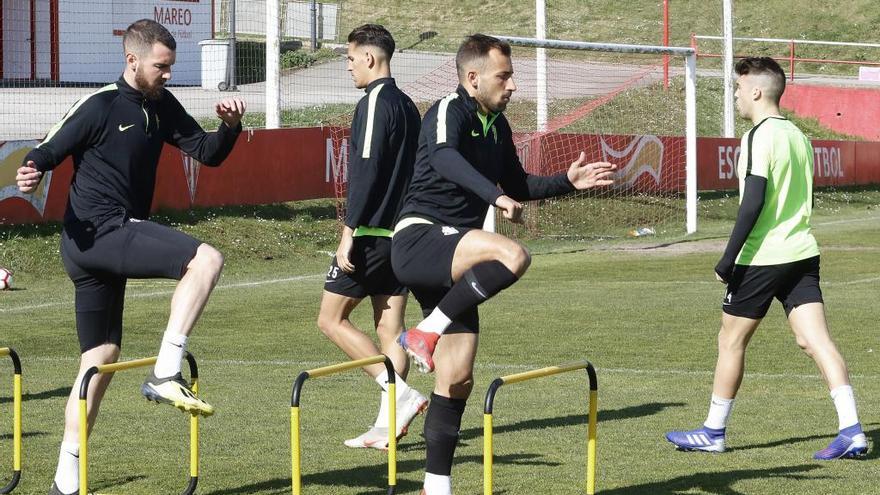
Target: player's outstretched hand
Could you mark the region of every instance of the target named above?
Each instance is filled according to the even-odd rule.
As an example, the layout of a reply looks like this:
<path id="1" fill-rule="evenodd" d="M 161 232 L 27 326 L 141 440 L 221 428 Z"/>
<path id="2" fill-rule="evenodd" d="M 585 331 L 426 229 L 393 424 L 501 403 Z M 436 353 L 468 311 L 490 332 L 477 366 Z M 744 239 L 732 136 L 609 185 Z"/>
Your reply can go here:
<path id="1" fill-rule="evenodd" d="M 225 98 L 215 103 L 215 111 L 218 117 L 226 123 L 229 127 L 234 128 L 239 124 L 246 109 L 246 104 L 241 98 Z"/>
<path id="2" fill-rule="evenodd" d="M 585 163 L 586 159 L 585 153 L 581 152 L 579 157 L 576 161 L 572 163 L 567 173 L 569 181 L 579 190 L 583 190 L 591 188 L 611 185 L 614 183 L 613 176 L 617 168 L 617 165 L 606 162 Z"/>
<path id="3" fill-rule="evenodd" d="M 16 182 L 21 193 L 32 193 L 38 186 L 42 178 L 43 173 L 36 169 L 36 164 L 32 161 L 28 161 L 25 165 L 17 169 Z"/>
<path id="4" fill-rule="evenodd" d="M 509 220 L 514 223 L 522 223 L 522 204 L 505 195 L 500 195 L 495 202 L 495 206 L 502 210 L 502 214 L 504 218 Z"/>

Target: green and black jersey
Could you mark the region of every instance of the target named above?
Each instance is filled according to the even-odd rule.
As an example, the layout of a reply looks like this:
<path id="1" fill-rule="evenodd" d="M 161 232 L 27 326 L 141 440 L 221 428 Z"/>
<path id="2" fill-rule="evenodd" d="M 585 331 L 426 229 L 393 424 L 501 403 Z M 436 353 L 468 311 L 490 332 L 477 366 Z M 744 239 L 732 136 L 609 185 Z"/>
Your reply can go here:
<path id="1" fill-rule="evenodd" d="M 40 171 L 51 171 L 68 156 L 73 156 L 74 172 L 69 194 L 65 225 L 85 220 L 99 226 L 108 220 L 125 216 L 145 220 L 149 215 L 154 192 L 158 163 L 164 143 L 172 144 L 207 166 L 217 166 L 229 155 L 241 130 L 241 124 L 234 130 L 222 123 L 217 133 L 206 133 L 166 88 L 159 100 L 150 100 L 121 79 L 79 100 L 49 132 L 44 140 L 24 158 L 25 163 L 31 159 Z"/>
<path id="2" fill-rule="evenodd" d="M 739 254 L 735 264 L 744 265 L 774 265 L 794 262 L 819 255 L 817 243 L 811 232 L 812 195 L 813 191 L 813 150 L 809 139 L 790 121 L 781 117 L 769 117 L 752 128 L 742 139 L 740 156 L 737 168 L 741 197 L 743 192 L 745 178 L 749 175 L 763 177 L 767 181 L 763 207 L 757 220 Z"/>
<path id="3" fill-rule="evenodd" d="M 427 217 L 447 225 L 478 228 L 482 226 L 488 208 L 500 195 L 505 194 L 518 201 L 543 198 L 562 194 L 575 190 L 565 173 L 549 176 L 537 176 L 526 173 L 517 155 L 511 128 L 503 114 L 482 115 L 476 100 L 460 85 L 457 90 L 436 103 L 428 110 L 423 118 L 413 177 L 401 215 L 414 215 Z"/>

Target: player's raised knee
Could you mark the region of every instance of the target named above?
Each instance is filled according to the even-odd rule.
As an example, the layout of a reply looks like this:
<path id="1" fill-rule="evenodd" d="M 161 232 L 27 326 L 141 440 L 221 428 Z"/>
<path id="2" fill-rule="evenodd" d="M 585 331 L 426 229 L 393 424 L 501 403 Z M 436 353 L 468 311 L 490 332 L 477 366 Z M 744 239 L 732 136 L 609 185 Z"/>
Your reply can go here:
<path id="1" fill-rule="evenodd" d="M 515 242 L 509 242 L 502 250 L 500 260 L 509 270 L 520 277 L 528 268 L 531 262 L 531 257 L 529 251 L 523 246 Z"/>

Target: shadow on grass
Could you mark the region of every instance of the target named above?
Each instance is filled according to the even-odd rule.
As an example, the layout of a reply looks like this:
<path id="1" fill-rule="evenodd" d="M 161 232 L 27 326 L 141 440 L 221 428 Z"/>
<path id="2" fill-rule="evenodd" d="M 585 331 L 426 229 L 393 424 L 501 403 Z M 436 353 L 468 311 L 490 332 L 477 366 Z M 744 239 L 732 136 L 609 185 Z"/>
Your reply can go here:
<path id="1" fill-rule="evenodd" d="M 727 452 L 771 448 L 792 444 L 795 443 L 824 439 L 829 441 L 834 438 L 835 435 L 831 434 L 819 434 L 821 435 L 816 435 L 788 438 L 760 444 L 749 445 L 738 447 L 726 448 Z M 825 444 L 817 445 L 815 451 L 825 447 Z"/>
<path id="2" fill-rule="evenodd" d="M 48 434 L 47 432 L 38 431 L 34 432 L 22 432 L 22 438 L 45 436 Z M 8 433 L 0 435 L 0 441 L 10 440 L 14 437 L 12 433 Z"/>
<path id="3" fill-rule="evenodd" d="M 302 478 L 303 487 L 319 485 L 334 487 L 342 486 L 356 488 L 363 488 L 362 495 L 383 493 L 388 486 L 381 484 L 387 480 L 387 464 L 371 464 L 345 469 L 332 470 L 311 474 L 304 474 Z M 275 478 L 233 488 L 228 488 L 210 492 L 203 495 L 226 495 L 256 493 L 290 493 L 292 478 Z M 540 455 L 530 454 L 495 455 L 494 464 L 509 464 L 527 466 L 541 465 L 546 466 L 559 466 L 557 462 L 540 461 Z M 398 473 L 407 472 L 422 472 L 424 468 L 424 461 L 420 459 L 398 462 L 397 469 Z M 422 483 L 397 479 L 396 493 L 415 493 L 421 488 Z M 482 455 L 456 457 L 455 464 L 471 463 L 482 464 Z M 305 465 L 303 471 L 308 471 L 309 467 Z"/>
<path id="4" fill-rule="evenodd" d="M 26 393 L 22 394 L 22 402 L 25 402 L 35 400 L 41 400 L 60 397 L 67 397 L 71 391 L 70 387 L 61 387 L 56 389 L 35 393 Z M 4 404 L 13 402 L 13 398 L 4 396 L 5 397 L 0 397 L 0 404 Z"/>
<path id="5" fill-rule="evenodd" d="M 96 493 L 108 489 L 115 489 L 123 485 L 147 478 L 145 475 L 129 475 L 131 476 L 120 477 L 110 480 L 104 480 L 89 483 L 90 493 Z"/>
<path id="6" fill-rule="evenodd" d="M 516 431 L 535 430 L 547 428 L 587 425 L 588 419 L 587 414 L 552 418 L 532 419 L 509 424 L 494 425 L 493 434 Z M 661 403 L 649 403 L 612 410 L 598 411 L 598 422 L 600 431 L 602 422 L 635 418 L 657 414 L 671 407 L 683 407 L 686 403 L 678 402 L 665 402 Z M 470 428 L 460 432 L 459 441 L 462 442 L 483 436 L 483 428 Z M 421 440 L 413 443 L 405 443 L 399 446 L 398 451 L 407 452 L 425 449 L 425 441 Z"/>
<path id="7" fill-rule="evenodd" d="M 819 435 L 815 435 L 799 437 L 795 437 L 759 444 L 749 445 L 741 447 L 727 448 L 727 452 L 734 451 L 740 451 L 758 449 L 771 448 L 788 445 L 795 443 L 825 439 L 827 443 L 817 443 L 814 450 L 818 451 L 834 438 L 836 434 L 823 434 Z M 866 456 L 860 459 L 867 460 L 880 458 L 880 453 L 875 447 L 880 441 L 880 428 L 875 428 L 869 431 L 866 427 L 865 433 L 868 438 L 870 450 Z M 880 425 L 880 423 L 871 423 L 870 426 Z"/>
<path id="8" fill-rule="evenodd" d="M 709 494 L 728 495 L 747 495 L 733 488 L 734 483 L 744 480 L 771 478 L 783 478 L 795 480 L 816 480 L 816 476 L 805 476 L 806 473 L 821 468 L 816 465 L 795 465 L 764 469 L 749 469 L 721 472 L 702 472 L 661 481 L 601 491 L 602 495 L 617 495 L 672 494 L 696 492 Z"/>
<path id="9" fill-rule="evenodd" d="M 678 402 L 654 402 L 612 410 L 598 410 L 598 422 L 600 427 L 603 422 L 610 421 L 636 418 L 654 415 L 672 407 L 683 407 L 686 403 Z M 493 427 L 493 433 L 497 434 L 507 432 L 582 425 L 586 425 L 588 420 L 587 414 L 553 418 L 531 419 L 509 424 L 498 425 Z M 482 436 L 483 428 L 471 428 L 461 432 L 460 439 L 466 440 Z"/>

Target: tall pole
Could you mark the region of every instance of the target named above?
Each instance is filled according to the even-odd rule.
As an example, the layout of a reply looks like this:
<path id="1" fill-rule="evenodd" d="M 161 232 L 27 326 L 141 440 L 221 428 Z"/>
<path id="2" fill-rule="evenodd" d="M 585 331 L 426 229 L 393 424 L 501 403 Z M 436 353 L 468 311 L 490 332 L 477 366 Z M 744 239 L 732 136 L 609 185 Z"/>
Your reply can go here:
<path id="1" fill-rule="evenodd" d="M 663 27 L 662 44 L 664 47 L 669 46 L 669 0 L 663 0 Z M 663 54 L 663 77 L 664 89 L 668 89 L 669 85 L 669 54 Z"/>
<path id="2" fill-rule="evenodd" d="M 723 137 L 735 137 L 734 114 L 733 87 L 733 58 L 734 54 L 733 41 L 733 0 L 723 0 L 723 33 L 724 43 L 723 66 L 724 96 Z"/>
<path id="3" fill-rule="evenodd" d="M 547 71 L 546 48 L 537 48 L 536 53 L 536 93 L 537 131 L 542 132 L 547 130 L 548 112 L 547 89 Z M 546 39 L 546 0 L 536 0 L 536 38 L 540 40 Z"/>
<path id="4" fill-rule="evenodd" d="M 316 0 L 310 0 L 310 34 L 311 50 L 317 50 L 317 7 Z"/>
<path id="5" fill-rule="evenodd" d="M 688 235 L 697 231 L 697 163 L 696 110 L 696 52 L 686 56 L 685 65 L 685 80 L 686 120 L 686 228 Z"/>
<path id="6" fill-rule="evenodd" d="M 231 91 L 237 91 L 236 72 L 236 0 L 230 0 L 230 13 L 229 20 L 230 24 L 229 28 L 230 38 L 230 45 L 228 53 L 229 59 L 227 65 L 227 89 Z"/>
<path id="7" fill-rule="evenodd" d="M 266 116 L 266 129 L 280 128 L 280 18 L 280 0 L 266 0 L 266 84 L 265 88 Z"/>

